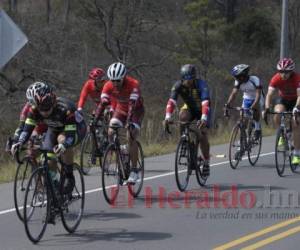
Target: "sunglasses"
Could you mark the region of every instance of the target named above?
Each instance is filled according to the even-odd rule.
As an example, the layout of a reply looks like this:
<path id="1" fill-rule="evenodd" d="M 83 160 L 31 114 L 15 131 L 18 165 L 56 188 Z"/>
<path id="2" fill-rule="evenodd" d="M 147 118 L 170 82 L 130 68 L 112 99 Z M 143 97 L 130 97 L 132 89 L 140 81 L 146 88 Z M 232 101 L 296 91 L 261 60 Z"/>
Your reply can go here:
<path id="1" fill-rule="evenodd" d="M 119 83 L 123 80 L 112 80 L 113 83 Z"/>
<path id="2" fill-rule="evenodd" d="M 277 71 L 281 74 L 288 74 L 292 72 L 293 71 Z"/>

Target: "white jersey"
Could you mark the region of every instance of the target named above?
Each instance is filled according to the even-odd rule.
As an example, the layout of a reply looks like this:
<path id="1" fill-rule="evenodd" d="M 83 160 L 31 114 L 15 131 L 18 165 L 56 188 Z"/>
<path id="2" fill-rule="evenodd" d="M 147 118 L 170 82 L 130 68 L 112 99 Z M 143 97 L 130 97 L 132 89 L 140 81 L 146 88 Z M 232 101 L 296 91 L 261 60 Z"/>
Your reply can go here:
<path id="1" fill-rule="evenodd" d="M 256 76 L 249 76 L 249 80 L 247 82 L 239 84 L 239 83 L 236 79 L 233 86 L 243 92 L 243 99 L 249 99 L 254 100 L 256 97 L 256 90 L 262 88 L 259 78 Z"/>

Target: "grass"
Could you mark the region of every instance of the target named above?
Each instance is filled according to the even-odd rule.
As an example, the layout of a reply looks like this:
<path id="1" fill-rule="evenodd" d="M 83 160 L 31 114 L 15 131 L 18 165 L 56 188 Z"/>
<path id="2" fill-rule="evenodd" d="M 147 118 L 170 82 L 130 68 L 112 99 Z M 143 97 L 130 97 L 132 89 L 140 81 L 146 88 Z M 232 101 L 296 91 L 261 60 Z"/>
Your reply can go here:
<path id="1" fill-rule="evenodd" d="M 167 138 L 160 140 L 163 142 L 151 143 L 146 143 L 142 141 L 143 148 L 145 157 L 161 155 L 170 153 L 175 152 L 178 139 L 178 134 L 174 133 L 170 138 L 166 139 Z M 0 163 L 0 183 L 3 183 L 11 181 L 14 179 L 16 168 L 16 163 L 10 159 L 5 160 Z M 209 140 L 211 145 L 215 145 L 227 143 L 229 142 L 230 138 L 231 129 L 227 127 L 221 127 L 221 128 L 211 131 L 209 136 Z M 263 127 L 263 135 L 265 136 L 274 135 L 276 131 L 272 128 L 268 127 Z M 79 153 L 77 153 L 75 157 L 75 161 L 79 164 Z"/>

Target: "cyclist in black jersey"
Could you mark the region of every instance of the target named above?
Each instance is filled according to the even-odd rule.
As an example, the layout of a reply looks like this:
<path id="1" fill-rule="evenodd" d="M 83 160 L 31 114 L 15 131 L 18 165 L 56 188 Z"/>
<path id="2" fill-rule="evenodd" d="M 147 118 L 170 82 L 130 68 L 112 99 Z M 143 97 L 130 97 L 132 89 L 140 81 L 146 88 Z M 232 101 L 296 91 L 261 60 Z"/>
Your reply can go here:
<path id="1" fill-rule="evenodd" d="M 65 98 L 57 98 L 52 88 L 48 83 L 38 82 L 33 94 L 33 104 L 28 114 L 23 128 L 18 141 L 11 147 L 12 154 L 15 154 L 17 149 L 27 142 L 37 123 L 42 122 L 46 124 L 48 128 L 44 138 L 42 147 L 51 151 L 58 155 L 61 155 L 63 161 L 68 167 L 67 179 L 65 183 L 65 192 L 71 192 L 75 183 L 72 166 L 73 164 L 73 153 L 72 148 L 80 142 L 84 138 L 86 130 L 86 125 L 81 114 L 76 109 L 75 103 Z M 55 178 L 57 168 L 55 159 L 49 163 L 52 177 Z"/>
<path id="2" fill-rule="evenodd" d="M 200 146 L 204 159 L 203 175 L 209 176 L 210 172 L 209 164 L 210 152 L 210 146 L 208 141 L 207 130 L 210 124 L 210 98 L 209 89 L 207 83 L 203 80 L 197 78 L 196 73 L 196 67 L 190 64 L 186 64 L 181 67 L 181 79 L 174 84 L 172 88 L 170 97 L 168 101 L 166 109 L 166 113 L 164 122 L 164 126 L 167 126 L 171 119 L 171 116 L 177 103 L 178 95 L 183 99 L 184 103 L 180 110 L 179 117 L 180 121 L 185 122 L 197 120 L 197 126 L 199 129 L 199 136 Z"/>

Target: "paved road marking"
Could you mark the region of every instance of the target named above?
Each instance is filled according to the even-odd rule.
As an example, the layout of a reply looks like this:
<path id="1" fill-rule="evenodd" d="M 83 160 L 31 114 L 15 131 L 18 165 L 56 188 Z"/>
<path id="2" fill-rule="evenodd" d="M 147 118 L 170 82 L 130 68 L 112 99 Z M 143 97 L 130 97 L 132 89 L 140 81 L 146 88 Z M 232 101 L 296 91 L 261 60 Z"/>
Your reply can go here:
<path id="1" fill-rule="evenodd" d="M 293 234 L 300 232 L 300 226 L 296 226 L 298 227 L 295 227 L 286 231 L 273 236 L 260 241 L 254 244 L 253 244 L 241 249 L 242 250 L 252 250 L 257 249 L 264 246 L 269 244 L 275 241 L 277 241 L 287 237 Z"/>
<path id="2" fill-rule="evenodd" d="M 281 228 L 300 221 L 300 216 L 295 218 L 294 218 L 271 226 L 258 231 L 244 236 L 240 238 L 217 247 L 212 250 L 225 250 L 236 246 L 241 244 L 245 242 L 261 236 Z M 251 248 L 242 248 L 245 249 L 253 249 Z M 279 237 L 278 241 L 280 239 Z M 257 248 L 252 248 L 255 249 Z"/>
<path id="3" fill-rule="evenodd" d="M 144 178 L 144 181 L 155 179 L 167 176 L 173 175 L 176 173 L 173 171 L 167 173 L 153 176 L 147 177 Z M 0 211 L 0 215 L 10 213 L 15 211 L 15 208 L 13 208 L 9 209 Z M 104 190 L 101 188 L 97 188 L 95 189 L 88 190 L 84 193 L 87 194 L 92 193 Z M 210 165 L 211 167 L 221 165 L 227 164 L 230 162 L 228 161 L 222 161 L 224 162 L 215 163 Z M 270 153 L 266 153 L 260 154 L 260 157 L 268 156 L 274 154 L 274 152 L 268 152 Z M 248 159 L 248 157 L 243 157 L 242 160 L 244 160 Z M 21 210 L 23 209 L 23 206 L 22 206 L 18 208 Z M 187 170 L 183 170 L 179 172 L 183 172 Z M 113 185 L 109 187 L 113 187 L 115 185 Z"/>

